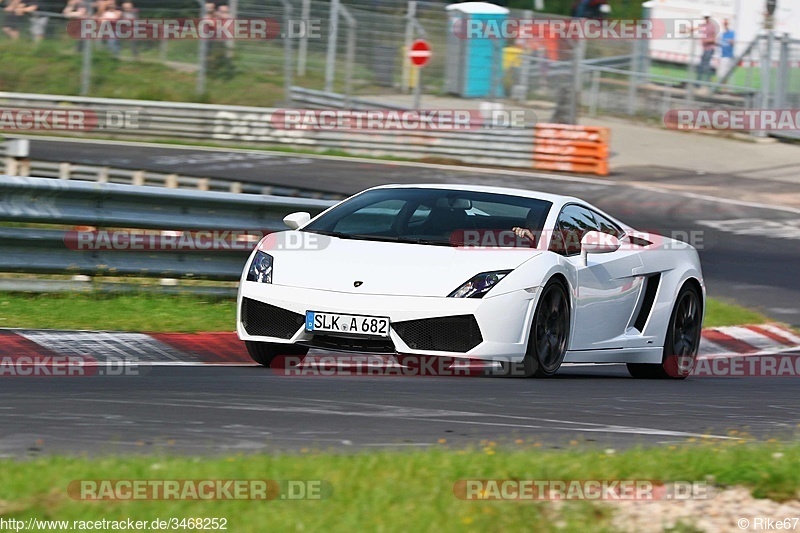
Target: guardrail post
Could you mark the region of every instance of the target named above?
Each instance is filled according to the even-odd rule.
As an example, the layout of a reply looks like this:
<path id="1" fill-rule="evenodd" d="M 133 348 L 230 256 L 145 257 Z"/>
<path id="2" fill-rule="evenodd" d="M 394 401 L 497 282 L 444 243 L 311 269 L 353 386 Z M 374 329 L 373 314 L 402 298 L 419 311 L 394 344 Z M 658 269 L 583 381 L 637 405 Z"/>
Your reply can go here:
<path id="1" fill-rule="evenodd" d="M 210 182 L 209 178 L 202 178 L 198 180 L 197 185 L 197 189 L 200 190 L 204 191 L 208 191 L 210 187 Z"/>
<path id="2" fill-rule="evenodd" d="M 98 169 L 97 176 L 97 180 L 95 180 L 99 183 L 107 183 L 109 180 L 109 167 L 101 167 Z"/>
<path id="3" fill-rule="evenodd" d="M 132 180 L 131 184 L 133 185 L 142 186 L 145 184 L 145 175 L 144 171 L 135 171 L 132 175 Z"/>
<path id="4" fill-rule="evenodd" d="M 229 191 L 233 193 L 242 193 L 243 191 L 243 187 L 241 182 L 231 182 L 230 186 Z"/>
<path id="5" fill-rule="evenodd" d="M 30 174 L 29 141 L 26 139 L 9 139 L 6 144 L 6 174 L 11 175 L 27 176 Z"/>
<path id="6" fill-rule="evenodd" d="M 59 164 L 59 179 L 65 180 L 69 180 L 71 177 L 71 172 L 72 164 L 68 162 L 63 162 Z"/>
<path id="7" fill-rule="evenodd" d="M 31 166 L 31 162 L 29 158 L 23 158 L 18 161 L 18 176 L 28 177 L 30 176 Z"/>
<path id="8" fill-rule="evenodd" d="M 165 187 L 170 188 L 177 188 L 179 187 L 178 176 L 177 174 L 170 174 L 165 177 L 165 184 L 164 182 Z"/>
<path id="9" fill-rule="evenodd" d="M 16 158 L 11 157 L 5 157 L 5 174 L 11 176 L 16 176 L 18 167 Z"/>

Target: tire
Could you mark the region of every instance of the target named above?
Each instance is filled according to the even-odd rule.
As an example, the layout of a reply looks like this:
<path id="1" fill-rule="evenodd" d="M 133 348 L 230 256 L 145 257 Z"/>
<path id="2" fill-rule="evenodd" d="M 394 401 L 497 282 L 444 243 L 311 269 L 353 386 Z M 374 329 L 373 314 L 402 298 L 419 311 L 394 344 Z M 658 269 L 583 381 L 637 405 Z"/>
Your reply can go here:
<path id="1" fill-rule="evenodd" d="M 508 363 L 504 365 L 505 375 L 544 378 L 553 376 L 559 369 L 566 353 L 570 330 L 570 307 L 567 289 L 562 281 L 550 279 L 543 289 L 533 319 L 526 353 L 521 363 Z"/>
<path id="2" fill-rule="evenodd" d="M 700 341 L 702 322 L 702 302 L 700 294 L 694 286 L 687 283 L 681 288 L 672 311 L 666 334 L 661 364 L 628 363 L 627 368 L 632 377 L 644 379 L 685 379 L 690 373 L 695 363 Z"/>
<path id="3" fill-rule="evenodd" d="M 262 366 L 270 366 L 276 357 L 289 355 L 296 356 L 300 356 L 300 361 L 309 351 L 308 347 L 290 344 L 281 344 L 253 341 L 244 341 L 249 355 L 255 362 Z"/>

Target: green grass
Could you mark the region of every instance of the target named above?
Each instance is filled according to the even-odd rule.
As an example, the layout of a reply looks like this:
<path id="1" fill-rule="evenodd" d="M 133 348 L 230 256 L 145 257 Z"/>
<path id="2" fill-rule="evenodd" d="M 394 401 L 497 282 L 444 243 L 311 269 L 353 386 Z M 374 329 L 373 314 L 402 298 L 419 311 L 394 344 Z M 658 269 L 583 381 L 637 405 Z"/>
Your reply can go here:
<path id="1" fill-rule="evenodd" d="M 283 66 L 283 49 L 274 43 L 268 43 L 260 50 L 240 50 L 233 61 L 223 60 L 215 64 L 231 66 L 222 72 L 215 71 L 213 62 L 209 59 L 205 93 L 197 95 L 195 65 L 196 42 L 171 41 L 168 61 L 178 59 L 170 64 L 162 64 L 157 48 L 142 51 L 139 60 L 133 60 L 127 47 L 123 46 L 122 59 L 116 59 L 101 45 L 94 45 L 89 96 L 100 97 L 269 107 L 284 101 Z M 0 62 L 3 66 L 3 74 L 0 78 L 0 91 L 48 94 L 79 95 L 81 87 L 82 56 L 76 49 L 74 40 L 64 37 L 45 40 L 37 46 L 23 39 L 15 42 L 0 38 Z M 324 63 L 316 52 L 309 55 L 307 76 L 293 78 L 293 85 L 321 89 L 324 82 Z M 359 80 L 370 80 L 373 75 L 362 66 L 356 65 L 354 76 Z M 380 90 L 367 81 L 354 85 L 354 90 L 370 93 Z M 344 76 L 340 74 L 334 86 L 335 91 L 344 92 Z M 339 64 L 339 73 L 343 72 L 344 66 Z"/>
<path id="2" fill-rule="evenodd" d="M 737 67 L 726 85 L 732 88 L 744 88 L 756 90 L 760 89 L 761 83 L 762 71 L 760 67 Z M 650 70 L 651 74 L 671 77 L 678 79 L 693 81 L 696 79 L 697 73 L 696 66 L 685 66 L 657 62 L 652 65 Z M 800 90 L 800 81 L 795 77 L 790 78 L 788 92 L 795 92 Z M 772 68 L 770 76 L 774 87 L 775 81 L 777 74 L 777 68 Z M 720 80 L 714 74 L 711 81 L 716 83 Z"/>
<path id="3" fill-rule="evenodd" d="M 96 329 L 125 331 L 166 332 L 231 331 L 235 328 L 235 300 L 187 295 L 129 294 L 124 295 L 69 293 L 31 295 L 3 293 L 0 297 L 0 327 L 15 327 L 61 329 Z"/>
<path id="4" fill-rule="evenodd" d="M 221 80 L 209 75 L 205 94 L 199 95 L 195 92 L 196 77 L 194 73 L 177 70 L 154 62 L 144 61 L 121 61 L 115 59 L 102 49 L 97 49 L 93 59 L 90 97 L 101 97 L 227 104 L 236 105 L 270 106 L 284 98 L 282 81 L 269 71 L 251 69 Z M 45 41 L 37 47 L 23 41 L 14 42 L 0 39 L 0 62 L 3 66 L 3 74 L 0 78 L 0 91 L 72 95 L 79 95 L 82 56 L 76 52 L 74 42 L 64 41 Z"/>
<path id="5" fill-rule="evenodd" d="M 235 300 L 226 298 L 203 297 L 188 295 L 164 295 L 156 293 L 125 294 L 73 293 L 45 294 L 0 293 L 0 327 L 42 328 L 53 329 L 96 329 L 128 331 L 173 332 L 233 331 L 235 323 Z M 704 327 L 762 323 L 769 320 L 757 312 L 732 304 L 708 298 Z"/>
<path id="6" fill-rule="evenodd" d="M 771 321 L 768 317 L 756 311 L 731 303 L 711 298 L 708 298 L 706 304 L 706 310 L 704 322 L 704 327 L 710 327 L 729 326 L 747 324 L 758 324 Z"/>
<path id="7" fill-rule="evenodd" d="M 644 480 L 710 482 L 719 487 L 742 485 L 749 487 L 755 496 L 783 500 L 795 498 L 800 485 L 800 445 L 767 442 L 748 446 L 741 441 L 715 442 L 704 440 L 692 444 L 609 453 L 575 446 L 563 451 L 542 450 L 537 442 L 521 442 L 512 449 L 498 448 L 492 442 L 477 450 L 450 450 L 443 445 L 426 451 L 342 454 L 308 451 L 295 455 L 263 455 L 204 458 L 158 456 L 81 458 L 49 457 L 22 461 L 0 460 L 0 517 L 22 519 L 101 520 L 207 517 L 227 518 L 229 531 L 299 530 L 310 531 L 524 531 L 536 524 L 536 531 L 611 531 L 609 507 L 589 502 L 569 502 L 559 511 L 546 502 L 467 501 L 456 498 L 452 486 L 461 479 L 573 480 Z M 331 491 L 324 499 L 299 501 L 165 501 L 89 502 L 70 499 L 66 489 L 71 480 L 103 480 L 107 479 L 224 479 L 321 480 Z"/>

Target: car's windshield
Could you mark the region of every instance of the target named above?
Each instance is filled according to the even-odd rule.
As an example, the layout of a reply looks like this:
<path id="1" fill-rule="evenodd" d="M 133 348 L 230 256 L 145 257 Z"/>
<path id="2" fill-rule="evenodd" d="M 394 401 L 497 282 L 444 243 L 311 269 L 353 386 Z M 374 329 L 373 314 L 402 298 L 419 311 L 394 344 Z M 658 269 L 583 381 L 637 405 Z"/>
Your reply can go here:
<path id="1" fill-rule="evenodd" d="M 307 225 L 302 230 L 344 238 L 459 246 L 463 245 L 515 247 L 535 247 L 552 203 L 544 200 L 495 193 L 429 188 L 386 188 L 367 191 L 344 202 Z M 516 238 L 513 231 L 515 227 L 529 229 L 533 239 Z"/>

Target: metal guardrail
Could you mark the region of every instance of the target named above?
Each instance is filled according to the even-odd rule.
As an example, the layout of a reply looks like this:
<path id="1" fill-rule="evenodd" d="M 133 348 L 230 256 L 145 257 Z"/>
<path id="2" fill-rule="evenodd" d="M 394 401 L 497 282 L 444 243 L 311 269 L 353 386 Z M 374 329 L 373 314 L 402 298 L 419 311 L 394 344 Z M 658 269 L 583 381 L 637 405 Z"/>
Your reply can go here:
<path id="1" fill-rule="evenodd" d="M 376 156 L 391 156 L 415 159 L 424 158 L 447 158 L 475 164 L 531 168 L 533 159 L 534 130 L 527 128 L 484 128 L 459 131 L 435 130 L 347 130 L 283 129 L 274 125 L 272 119 L 275 108 L 267 108 L 83 97 L 0 92 L 0 107 L 12 109 L 71 109 L 89 111 L 100 117 L 113 116 L 115 121 L 100 121 L 97 127 L 88 131 L 58 131 L 59 134 L 72 135 L 100 134 L 112 137 L 190 140 L 223 143 L 289 146 L 318 151 L 339 150 L 357 154 Z"/>
<path id="2" fill-rule="evenodd" d="M 31 160 L 29 174 L 37 177 L 133 185 L 140 185 L 160 187 L 265 195 L 283 196 L 335 200 L 344 199 L 344 195 L 325 193 L 308 189 L 275 185 L 266 185 L 213 178 L 181 175 L 174 173 L 138 170 L 105 166 L 77 164 L 73 163 Z M 0 154 L 2 154 L 2 143 L 0 143 Z"/>
<path id="3" fill-rule="evenodd" d="M 14 272 L 44 274 L 74 274 L 233 280 L 238 279 L 249 250 L 178 251 L 76 250 L 67 246 L 69 230 L 19 226 L 26 224 L 49 224 L 65 226 L 89 226 L 99 228 L 132 228 L 150 230 L 203 230 L 268 232 L 283 229 L 282 218 L 292 211 L 307 211 L 315 215 L 334 203 L 330 201 L 217 192 L 197 191 L 23 177 L 0 176 L 0 222 L 13 222 L 14 226 L 0 226 L 0 272 Z"/>

